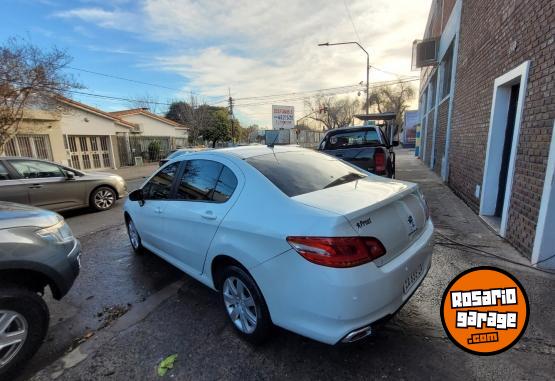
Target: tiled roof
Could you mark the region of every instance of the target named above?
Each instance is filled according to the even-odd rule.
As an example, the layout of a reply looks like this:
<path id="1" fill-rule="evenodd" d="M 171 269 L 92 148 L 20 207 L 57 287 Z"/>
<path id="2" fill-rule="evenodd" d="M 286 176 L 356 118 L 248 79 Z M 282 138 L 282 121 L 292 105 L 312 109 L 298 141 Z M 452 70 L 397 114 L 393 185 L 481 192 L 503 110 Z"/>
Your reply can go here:
<path id="1" fill-rule="evenodd" d="M 149 117 L 178 128 L 186 128 L 186 126 L 164 117 L 158 115 L 151 112 L 146 109 L 142 108 L 133 108 L 135 109 L 130 109 L 112 112 L 109 113 L 117 117 L 121 117 L 129 115 L 135 115 L 140 114 Z"/>
<path id="2" fill-rule="evenodd" d="M 126 121 L 120 118 L 116 115 L 112 115 L 111 113 L 105 112 L 99 109 L 76 101 L 62 96 L 57 96 L 56 99 L 61 102 L 67 104 L 71 106 L 85 110 L 114 121 L 116 123 L 124 126 L 129 128 L 133 128 L 137 126 L 136 124 Z"/>

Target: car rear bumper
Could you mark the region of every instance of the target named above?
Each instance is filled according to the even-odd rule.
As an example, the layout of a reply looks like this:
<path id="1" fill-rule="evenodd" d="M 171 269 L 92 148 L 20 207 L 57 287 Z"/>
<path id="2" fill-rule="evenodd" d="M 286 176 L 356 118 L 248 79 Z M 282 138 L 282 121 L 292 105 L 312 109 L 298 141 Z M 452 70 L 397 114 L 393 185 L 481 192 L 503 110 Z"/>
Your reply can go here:
<path id="1" fill-rule="evenodd" d="M 292 249 L 270 260 L 250 269 L 264 296 L 274 324 L 302 335 L 329 344 L 336 344 L 350 334 L 396 312 L 413 294 L 425 277 L 431 265 L 433 225 L 429 220 L 420 238 L 400 255 L 383 266 L 379 267 L 372 263 L 345 269 L 330 268 L 314 264 L 306 260 Z M 276 274 L 280 274 L 277 282 Z"/>

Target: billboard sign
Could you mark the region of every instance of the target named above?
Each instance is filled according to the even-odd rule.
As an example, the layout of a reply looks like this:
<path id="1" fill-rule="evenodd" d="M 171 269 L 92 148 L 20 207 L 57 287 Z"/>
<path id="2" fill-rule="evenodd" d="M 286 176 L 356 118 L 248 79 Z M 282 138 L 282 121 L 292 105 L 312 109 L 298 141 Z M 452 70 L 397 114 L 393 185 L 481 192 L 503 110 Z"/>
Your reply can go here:
<path id="1" fill-rule="evenodd" d="M 272 128 L 276 130 L 283 129 L 291 129 L 295 126 L 294 111 L 294 107 L 290 106 L 272 105 Z"/>

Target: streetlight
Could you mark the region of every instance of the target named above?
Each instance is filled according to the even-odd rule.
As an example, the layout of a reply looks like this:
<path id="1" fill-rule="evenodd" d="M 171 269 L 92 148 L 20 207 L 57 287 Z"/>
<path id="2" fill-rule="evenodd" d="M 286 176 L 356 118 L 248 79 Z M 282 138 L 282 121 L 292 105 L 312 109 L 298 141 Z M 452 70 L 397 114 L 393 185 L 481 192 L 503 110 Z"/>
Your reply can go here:
<path id="1" fill-rule="evenodd" d="M 367 51 L 357 42 L 353 41 L 349 42 L 331 43 L 328 42 L 319 44 L 317 45 L 319 46 L 330 46 L 339 45 L 356 44 L 359 48 L 363 50 L 367 57 L 367 65 L 366 67 L 367 71 L 366 92 L 366 114 L 369 114 L 369 72 L 370 68 L 369 59 L 369 55 Z"/>

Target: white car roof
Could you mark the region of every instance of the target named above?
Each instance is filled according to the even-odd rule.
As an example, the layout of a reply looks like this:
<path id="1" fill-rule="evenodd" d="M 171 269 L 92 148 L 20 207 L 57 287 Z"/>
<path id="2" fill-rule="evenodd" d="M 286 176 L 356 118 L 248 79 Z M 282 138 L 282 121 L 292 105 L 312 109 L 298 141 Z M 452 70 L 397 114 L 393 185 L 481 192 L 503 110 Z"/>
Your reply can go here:
<path id="1" fill-rule="evenodd" d="M 275 153 L 291 152 L 298 151 L 307 151 L 309 150 L 295 145 L 275 145 L 273 148 L 265 145 L 257 145 L 255 146 L 246 146 L 226 148 L 218 149 L 209 152 L 213 154 L 217 153 L 234 156 L 243 159 L 263 155 Z"/>

